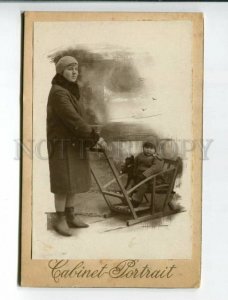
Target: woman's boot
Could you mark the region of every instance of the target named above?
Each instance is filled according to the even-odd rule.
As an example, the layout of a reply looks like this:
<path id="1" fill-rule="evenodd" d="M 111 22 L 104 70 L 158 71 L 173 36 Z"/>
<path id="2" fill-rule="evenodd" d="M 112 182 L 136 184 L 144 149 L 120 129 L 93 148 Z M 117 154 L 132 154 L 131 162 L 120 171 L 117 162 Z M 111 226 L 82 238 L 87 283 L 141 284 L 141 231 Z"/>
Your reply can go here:
<path id="1" fill-rule="evenodd" d="M 70 227 L 82 228 L 86 228 L 90 226 L 89 225 L 85 223 L 81 220 L 80 219 L 78 216 L 75 216 L 74 209 L 74 207 L 66 207 L 65 211 L 66 213 L 66 218 L 67 222 Z"/>
<path id="2" fill-rule="evenodd" d="M 54 228 L 60 235 L 67 236 L 72 236 L 72 234 L 70 228 L 68 226 L 66 219 L 65 212 L 56 212 L 56 221 L 54 227 Z"/>

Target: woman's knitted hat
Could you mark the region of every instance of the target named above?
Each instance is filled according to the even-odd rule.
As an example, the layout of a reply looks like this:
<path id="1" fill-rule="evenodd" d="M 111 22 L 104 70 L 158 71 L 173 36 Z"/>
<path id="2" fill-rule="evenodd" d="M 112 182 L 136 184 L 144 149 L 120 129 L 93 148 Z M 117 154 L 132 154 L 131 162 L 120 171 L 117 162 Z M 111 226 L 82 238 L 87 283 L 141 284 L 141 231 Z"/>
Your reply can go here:
<path id="1" fill-rule="evenodd" d="M 67 66 L 72 65 L 70 64 L 74 64 L 78 65 L 78 63 L 76 59 L 74 57 L 70 56 L 65 56 L 61 58 L 60 58 L 56 64 L 56 73 L 57 73 L 61 74 Z"/>

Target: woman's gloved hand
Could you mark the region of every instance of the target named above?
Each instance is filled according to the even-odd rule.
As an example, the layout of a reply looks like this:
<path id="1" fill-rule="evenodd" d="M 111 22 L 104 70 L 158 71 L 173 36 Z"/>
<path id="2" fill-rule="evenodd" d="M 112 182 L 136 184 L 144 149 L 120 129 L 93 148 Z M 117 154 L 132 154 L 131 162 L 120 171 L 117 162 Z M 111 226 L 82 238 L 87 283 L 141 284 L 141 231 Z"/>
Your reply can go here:
<path id="1" fill-rule="evenodd" d="M 100 137 L 97 143 L 97 144 L 101 149 L 106 150 L 108 149 L 107 143 L 105 141 L 102 137 Z"/>

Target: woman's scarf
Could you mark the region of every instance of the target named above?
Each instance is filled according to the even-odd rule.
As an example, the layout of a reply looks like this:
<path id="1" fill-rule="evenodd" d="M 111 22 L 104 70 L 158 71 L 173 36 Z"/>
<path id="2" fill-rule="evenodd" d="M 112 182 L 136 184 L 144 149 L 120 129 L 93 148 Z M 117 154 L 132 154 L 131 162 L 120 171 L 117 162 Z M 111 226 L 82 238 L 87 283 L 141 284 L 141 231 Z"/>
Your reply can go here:
<path id="1" fill-rule="evenodd" d="M 52 84 L 56 84 L 66 89 L 71 93 L 79 100 L 80 96 L 79 88 L 77 82 L 71 82 L 69 81 L 60 74 L 57 73 L 52 80 Z"/>

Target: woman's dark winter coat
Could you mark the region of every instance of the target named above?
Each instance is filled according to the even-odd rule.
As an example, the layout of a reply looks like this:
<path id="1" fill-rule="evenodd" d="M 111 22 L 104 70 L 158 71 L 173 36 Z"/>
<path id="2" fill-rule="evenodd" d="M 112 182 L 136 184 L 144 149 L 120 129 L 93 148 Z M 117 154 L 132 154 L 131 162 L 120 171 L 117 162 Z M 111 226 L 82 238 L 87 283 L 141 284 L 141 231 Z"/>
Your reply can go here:
<path id="1" fill-rule="evenodd" d="M 56 193 L 81 193 L 89 190 L 91 183 L 90 167 L 86 147 L 94 145 L 98 141 L 99 137 L 89 125 L 86 121 L 86 114 L 81 98 L 80 100 L 79 89 L 77 83 L 71 83 L 61 75 L 57 74 L 52 81 L 52 86 L 49 94 L 47 108 L 47 141 L 49 161 L 50 178 L 51 192 Z"/>

